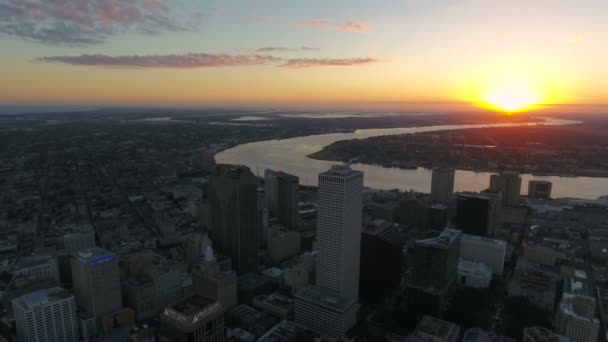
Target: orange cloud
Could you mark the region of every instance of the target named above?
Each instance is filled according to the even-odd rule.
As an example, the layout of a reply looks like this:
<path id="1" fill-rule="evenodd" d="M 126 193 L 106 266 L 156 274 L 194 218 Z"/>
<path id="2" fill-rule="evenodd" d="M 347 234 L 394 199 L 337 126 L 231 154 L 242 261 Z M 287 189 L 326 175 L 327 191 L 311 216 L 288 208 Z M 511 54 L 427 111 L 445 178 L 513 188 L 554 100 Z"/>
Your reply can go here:
<path id="1" fill-rule="evenodd" d="M 367 22 L 359 21 L 349 21 L 342 23 L 333 23 L 326 19 L 311 19 L 313 20 L 301 21 L 296 21 L 295 24 L 297 26 L 317 29 L 321 29 L 337 31 L 345 32 L 358 33 L 367 32 L 370 30 L 370 26 Z"/>

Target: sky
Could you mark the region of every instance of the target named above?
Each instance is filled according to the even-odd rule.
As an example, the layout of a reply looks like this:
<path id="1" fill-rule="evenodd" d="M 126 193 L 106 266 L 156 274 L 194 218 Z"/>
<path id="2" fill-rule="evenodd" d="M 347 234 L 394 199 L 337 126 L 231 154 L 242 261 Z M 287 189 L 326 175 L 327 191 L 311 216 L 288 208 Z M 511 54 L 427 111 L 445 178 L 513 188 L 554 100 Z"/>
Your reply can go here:
<path id="1" fill-rule="evenodd" d="M 416 110 L 466 110 L 472 108 L 488 108 L 510 110 L 559 108 L 575 112 L 608 111 L 608 1 L 604 0 L 355 0 L 246 0 L 0 0 L 0 105 L 185 106 L 290 106 L 409 109 Z"/>

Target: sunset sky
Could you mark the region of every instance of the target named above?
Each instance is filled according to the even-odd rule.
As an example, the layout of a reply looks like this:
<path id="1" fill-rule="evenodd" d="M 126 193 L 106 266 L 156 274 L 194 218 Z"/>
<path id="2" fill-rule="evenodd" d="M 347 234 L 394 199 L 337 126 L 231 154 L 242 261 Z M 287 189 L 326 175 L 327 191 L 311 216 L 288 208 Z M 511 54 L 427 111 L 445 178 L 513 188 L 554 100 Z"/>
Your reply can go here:
<path id="1" fill-rule="evenodd" d="M 248 1 L 153 0 L 0 0 L 0 104 L 152 105 L 181 106 L 229 105 L 292 106 L 328 106 L 447 110 L 482 107 L 545 108 L 565 108 L 579 112 L 604 110 L 608 101 L 608 0 L 377 0 L 373 1 L 333 0 L 298 1 L 282 0 Z"/>

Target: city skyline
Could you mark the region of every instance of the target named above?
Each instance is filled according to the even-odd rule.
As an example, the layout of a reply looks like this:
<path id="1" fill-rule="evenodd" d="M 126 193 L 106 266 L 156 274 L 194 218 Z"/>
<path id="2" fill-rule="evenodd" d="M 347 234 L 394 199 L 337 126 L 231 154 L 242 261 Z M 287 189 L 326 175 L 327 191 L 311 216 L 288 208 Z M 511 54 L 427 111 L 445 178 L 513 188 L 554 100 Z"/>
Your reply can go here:
<path id="1" fill-rule="evenodd" d="M 258 1 L 238 4 L 221 1 L 140 0 L 127 3 L 111 0 L 86 3 L 79 1 L 27 1 L 1 0 L 0 40 L 6 48 L 0 70 L 9 81 L 0 85 L 0 105 L 161 106 L 269 106 L 461 111 L 489 108 L 509 112 L 531 109 L 548 109 L 573 112 L 599 112 L 608 104 L 605 62 L 608 52 L 601 42 L 608 30 L 608 24 L 601 20 L 608 4 L 597 0 L 574 4 L 564 1 L 512 1 L 492 4 L 479 0 L 430 1 L 410 0 L 387 0 L 375 5 L 338 1 L 327 4 L 316 1 L 284 4 L 273 1 Z"/>

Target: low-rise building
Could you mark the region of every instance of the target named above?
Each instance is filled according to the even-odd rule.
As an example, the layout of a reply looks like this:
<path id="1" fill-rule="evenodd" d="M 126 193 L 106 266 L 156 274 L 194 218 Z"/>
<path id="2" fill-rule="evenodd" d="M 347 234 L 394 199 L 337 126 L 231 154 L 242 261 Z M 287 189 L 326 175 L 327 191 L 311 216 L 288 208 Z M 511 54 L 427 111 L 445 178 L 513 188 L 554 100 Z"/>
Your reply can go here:
<path id="1" fill-rule="evenodd" d="M 469 261 L 461 258 L 458 265 L 458 272 L 457 283 L 462 286 L 474 288 L 488 288 L 492 280 L 492 269 L 487 265 L 481 262 Z"/>

